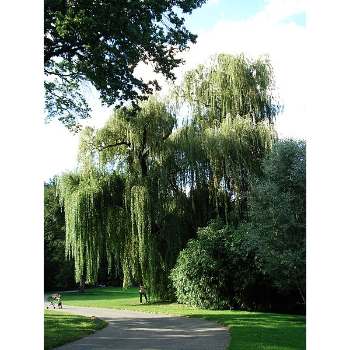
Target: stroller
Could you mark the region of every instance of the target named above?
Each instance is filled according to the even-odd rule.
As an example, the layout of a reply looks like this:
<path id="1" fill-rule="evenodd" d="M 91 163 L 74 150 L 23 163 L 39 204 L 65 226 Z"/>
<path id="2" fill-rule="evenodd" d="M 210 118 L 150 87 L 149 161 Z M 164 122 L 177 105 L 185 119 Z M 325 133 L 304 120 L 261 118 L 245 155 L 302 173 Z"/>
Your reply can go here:
<path id="1" fill-rule="evenodd" d="M 55 309 L 57 305 L 57 308 L 62 309 L 62 305 L 61 296 L 60 294 L 52 294 L 52 295 L 48 297 L 49 306 L 48 304 L 47 309 L 51 306 Z"/>

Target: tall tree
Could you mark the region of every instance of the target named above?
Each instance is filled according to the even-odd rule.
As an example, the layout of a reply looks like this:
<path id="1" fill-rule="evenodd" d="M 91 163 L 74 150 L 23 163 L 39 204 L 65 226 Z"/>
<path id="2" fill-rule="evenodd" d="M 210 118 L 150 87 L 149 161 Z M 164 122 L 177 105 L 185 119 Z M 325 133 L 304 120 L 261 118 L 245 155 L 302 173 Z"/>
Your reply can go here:
<path id="1" fill-rule="evenodd" d="M 56 117 L 71 129 L 75 126 L 78 118 L 85 118 L 89 116 L 90 109 L 80 89 L 82 83 L 88 81 L 99 91 L 102 101 L 109 106 L 131 100 L 135 102 L 160 87 L 156 81 L 145 81 L 135 76 L 134 71 L 139 62 L 153 65 L 155 71 L 160 72 L 170 79 L 174 79 L 173 69 L 183 62 L 176 55 L 187 48 L 189 43 L 195 43 L 196 37 L 185 28 L 183 14 L 188 14 L 203 4 L 206 0 L 144 0 L 101 0 L 45 0 L 44 45 L 45 49 L 44 56 L 45 69 L 46 107 L 49 120 Z"/>
<path id="2" fill-rule="evenodd" d="M 255 242 L 258 257 L 265 272 L 271 277 L 278 288 L 283 291 L 294 289 L 299 291 L 301 299 L 305 304 L 306 278 L 306 195 L 306 162 L 305 141 L 284 140 L 275 144 L 269 157 L 263 163 L 263 175 L 256 180 L 249 201 L 249 214 L 252 225 L 250 240 Z"/>

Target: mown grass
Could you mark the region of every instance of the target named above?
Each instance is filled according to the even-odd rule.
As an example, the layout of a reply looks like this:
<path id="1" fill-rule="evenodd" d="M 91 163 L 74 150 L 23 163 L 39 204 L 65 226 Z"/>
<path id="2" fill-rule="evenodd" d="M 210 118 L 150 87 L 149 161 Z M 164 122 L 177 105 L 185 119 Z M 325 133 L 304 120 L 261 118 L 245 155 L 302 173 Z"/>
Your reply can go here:
<path id="1" fill-rule="evenodd" d="M 86 289 L 85 293 L 63 293 L 63 304 L 78 306 L 96 307 L 120 309 L 157 313 L 161 313 L 191 317 L 199 317 L 215 321 L 227 326 L 230 330 L 231 335 L 230 350 L 301 350 L 306 348 L 306 328 L 304 316 L 278 314 L 255 312 L 220 310 L 207 310 L 188 307 L 177 303 L 159 303 L 139 304 L 138 290 L 135 288 L 124 290 L 120 288 L 107 288 Z"/>
<path id="2" fill-rule="evenodd" d="M 108 323 L 99 319 L 91 319 L 87 317 L 49 310 L 45 310 L 44 317 L 44 346 L 45 350 L 51 349 L 64 344 L 78 339 L 88 335 L 99 329 L 104 328 Z"/>

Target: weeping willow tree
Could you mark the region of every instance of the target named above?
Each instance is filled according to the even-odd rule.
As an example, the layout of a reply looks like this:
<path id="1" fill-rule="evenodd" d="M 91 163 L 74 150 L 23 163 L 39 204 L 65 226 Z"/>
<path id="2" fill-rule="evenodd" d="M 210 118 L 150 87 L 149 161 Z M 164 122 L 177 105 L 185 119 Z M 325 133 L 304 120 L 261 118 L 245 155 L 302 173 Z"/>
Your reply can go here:
<path id="1" fill-rule="evenodd" d="M 152 97 L 137 109 L 126 108 L 117 110 L 101 129 L 86 128 L 81 135 L 79 157 L 79 173 L 63 175 L 59 183 L 59 194 L 66 213 L 67 239 L 67 254 L 75 259 L 77 282 L 86 279 L 89 283 L 96 280 L 102 252 L 107 251 L 109 267 L 117 263 L 121 267 L 124 287 L 136 282 L 144 283 L 154 297 L 162 299 L 169 297 L 169 272 L 174 265 L 179 252 L 194 235 L 198 227 L 206 225 L 211 218 L 222 217 L 228 222 L 238 222 L 244 218 L 246 194 L 248 190 L 247 179 L 251 173 L 259 172 L 261 160 L 270 149 L 276 136 L 273 127 L 273 119 L 278 109 L 272 94 L 273 79 L 270 64 L 266 61 L 250 61 L 241 56 L 219 55 L 210 67 L 200 67 L 187 75 L 183 84 L 176 89 L 177 103 L 181 100 L 190 106 L 193 117 L 186 125 L 176 129 L 176 111 L 167 104 Z"/>

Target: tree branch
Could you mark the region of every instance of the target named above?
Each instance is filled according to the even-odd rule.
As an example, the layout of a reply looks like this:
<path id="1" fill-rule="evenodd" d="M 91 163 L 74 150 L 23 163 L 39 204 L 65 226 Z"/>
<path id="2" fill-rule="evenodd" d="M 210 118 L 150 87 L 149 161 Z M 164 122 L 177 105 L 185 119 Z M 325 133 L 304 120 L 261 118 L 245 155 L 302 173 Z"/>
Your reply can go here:
<path id="1" fill-rule="evenodd" d="M 98 151 L 101 151 L 107 148 L 120 146 L 121 145 L 125 145 L 130 147 L 132 145 L 129 142 L 125 141 L 121 141 L 117 142 L 115 144 L 111 144 L 103 146 L 98 147 Z"/>
<path id="2" fill-rule="evenodd" d="M 172 131 L 173 130 L 170 131 L 164 135 L 163 134 L 162 140 L 164 141 L 165 140 L 171 135 Z"/>
<path id="3" fill-rule="evenodd" d="M 78 73 L 62 73 L 50 71 L 46 69 L 44 69 L 44 72 L 49 75 L 55 75 L 61 77 L 61 78 L 66 77 L 73 77 L 71 76 L 75 77 L 81 75 Z"/>

